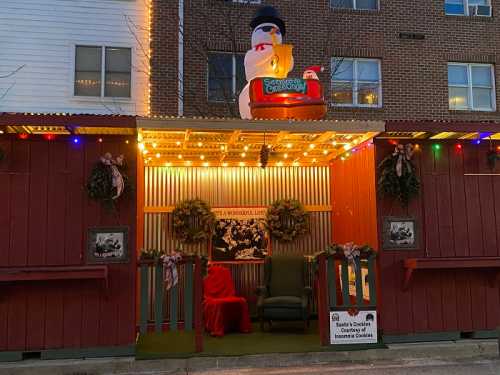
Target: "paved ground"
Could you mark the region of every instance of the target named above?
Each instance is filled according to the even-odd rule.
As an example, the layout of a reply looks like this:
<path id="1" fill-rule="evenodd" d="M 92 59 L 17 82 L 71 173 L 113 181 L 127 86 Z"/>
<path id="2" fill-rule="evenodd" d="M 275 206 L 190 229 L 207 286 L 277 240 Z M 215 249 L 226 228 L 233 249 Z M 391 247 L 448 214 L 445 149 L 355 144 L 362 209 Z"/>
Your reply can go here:
<path id="1" fill-rule="evenodd" d="M 373 364 L 359 365 L 334 365 L 280 368 L 242 369 L 237 369 L 213 371 L 179 372 L 176 374 L 209 375 L 318 375 L 336 375 L 340 374 L 351 375 L 366 375 L 364 374 L 377 375 L 440 375 L 450 374 L 455 375 L 500 375 L 500 361 L 488 360 L 484 360 L 464 362 L 451 362 L 439 361 L 422 360 L 402 363 Z"/>
<path id="2" fill-rule="evenodd" d="M 388 349 L 374 349 L 361 351 L 275 354 L 256 355 L 237 357 L 197 357 L 185 359 L 170 359 L 137 361 L 132 357 L 68 360 L 29 360 L 18 362 L 0 362 L 0 375 L 155 375 L 283 375 L 287 374 L 294 375 L 310 374 L 315 375 L 376 375 L 380 374 L 389 375 L 442 375 L 446 374 L 459 375 L 500 375 L 500 360 L 497 340 L 462 340 L 457 342 L 426 343 L 389 345 Z"/>

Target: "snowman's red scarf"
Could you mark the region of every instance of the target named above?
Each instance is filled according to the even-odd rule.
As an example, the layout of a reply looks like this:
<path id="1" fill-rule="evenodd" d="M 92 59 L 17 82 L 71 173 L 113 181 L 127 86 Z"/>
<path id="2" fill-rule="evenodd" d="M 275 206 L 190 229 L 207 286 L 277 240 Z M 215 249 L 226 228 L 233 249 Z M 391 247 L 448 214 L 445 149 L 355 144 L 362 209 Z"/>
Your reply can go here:
<path id="1" fill-rule="evenodd" d="M 272 44 L 270 43 L 262 43 L 258 44 L 254 47 L 256 51 L 261 51 L 265 49 L 265 46 L 272 46 Z"/>

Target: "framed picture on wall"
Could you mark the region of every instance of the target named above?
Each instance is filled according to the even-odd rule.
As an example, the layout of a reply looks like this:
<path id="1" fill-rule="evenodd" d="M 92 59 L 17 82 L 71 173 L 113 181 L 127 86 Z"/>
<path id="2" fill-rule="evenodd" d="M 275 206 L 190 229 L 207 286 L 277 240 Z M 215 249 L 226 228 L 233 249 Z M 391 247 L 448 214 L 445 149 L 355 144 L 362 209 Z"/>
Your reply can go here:
<path id="1" fill-rule="evenodd" d="M 383 222 L 383 249 L 387 250 L 396 249 L 406 249 L 411 250 L 419 248 L 419 233 L 416 219 L 411 217 L 384 217 Z"/>
<path id="2" fill-rule="evenodd" d="M 100 263 L 127 263 L 129 259 L 128 232 L 128 227 L 100 227 L 98 228 L 89 228 L 87 238 L 87 251 L 86 262 L 91 264 Z"/>
<path id="3" fill-rule="evenodd" d="M 210 258 L 211 262 L 229 262 L 262 261 L 268 253 L 269 243 L 265 222 L 266 207 L 215 207 L 213 209 L 217 219 L 211 247 Z"/>

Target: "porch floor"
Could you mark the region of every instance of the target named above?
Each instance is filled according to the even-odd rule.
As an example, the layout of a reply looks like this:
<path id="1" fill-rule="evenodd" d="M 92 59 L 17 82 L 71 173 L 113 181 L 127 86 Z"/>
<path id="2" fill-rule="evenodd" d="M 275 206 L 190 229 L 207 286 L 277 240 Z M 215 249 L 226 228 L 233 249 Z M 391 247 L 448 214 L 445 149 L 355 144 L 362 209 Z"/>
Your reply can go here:
<path id="1" fill-rule="evenodd" d="M 353 346 L 349 345 L 321 346 L 317 325 L 317 321 L 312 321 L 308 332 L 304 333 L 301 323 L 293 323 L 281 322 L 274 325 L 271 332 L 261 332 L 259 324 L 253 323 L 253 332 L 248 334 L 230 333 L 221 338 L 212 337 L 208 335 L 204 335 L 204 352 L 195 354 L 194 341 L 194 332 L 176 331 L 178 332 L 151 333 L 140 336 L 136 348 L 136 359 L 181 358 L 197 356 L 236 356 L 271 353 L 284 353 L 315 352 L 339 350 L 357 350 L 386 347 L 382 344 L 359 345 Z"/>

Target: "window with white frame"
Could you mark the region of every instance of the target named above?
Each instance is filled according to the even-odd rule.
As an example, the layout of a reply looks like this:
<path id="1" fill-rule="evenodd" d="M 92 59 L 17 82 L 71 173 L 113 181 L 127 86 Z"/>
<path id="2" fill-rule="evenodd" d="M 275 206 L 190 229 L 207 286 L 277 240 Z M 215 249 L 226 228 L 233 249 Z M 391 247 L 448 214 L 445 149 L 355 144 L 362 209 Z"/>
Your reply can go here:
<path id="1" fill-rule="evenodd" d="M 445 13 L 448 15 L 480 16 L 491 17 L 491 0 L 445 0 Z"/>
<path id="2" fill-rule="evenodd" d="M 74 96 L 122 98 L 131 98 L 131 48 L 96 46 L 75 46 Z"/>
<path id="3" fill-rule="evenodd" d="M 244 55 L 240 54 L 227 53 L 223 52 L 210 52 L 207 59 L 208 67 L 208 101 L 223 102 L 234 101 L 239 94 L 246 83 L 244 63 Z"/>
<path id="4" fill-rule="evenodd" d="M 331 7 L 336 8 L 352 9 L 367 10 L 378 10 L 378 0 L 330 0 Z"/>
<path id="5" fill-rule="evenodd" d="M 495 110 L 494 74 L 494 70 L 491 64 L 448 63 L 449 108 L 452 110 L 464 110 L 491 111 Z"/>
<path id="6" fill-rule="evenodd" d="M 331 94 L 332 104 L 336 106 L 380 107 L 382 104 L 382 96 L 380 59 L 361 59 L 334 57 L 332 60 L 331 70 L 332 78 Z"/>

